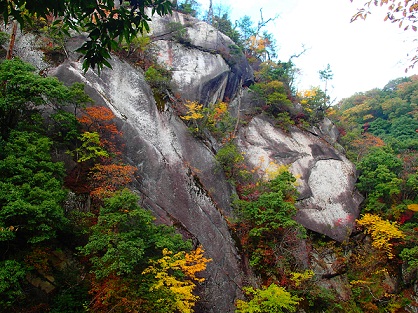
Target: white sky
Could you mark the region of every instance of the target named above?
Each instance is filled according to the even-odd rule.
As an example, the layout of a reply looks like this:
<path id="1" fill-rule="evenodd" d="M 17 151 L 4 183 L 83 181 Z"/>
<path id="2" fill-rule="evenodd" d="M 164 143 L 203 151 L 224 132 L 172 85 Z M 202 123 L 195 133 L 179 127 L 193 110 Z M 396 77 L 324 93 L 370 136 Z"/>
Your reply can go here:
<path id="1" fill-rule="evenodd" d="M 341 99 L 352 95 L 356 92 L 366 91 L 376 87 L 383 88 L 390 80 L 400 77 L 413 75 L 418 73 L 418 67 L 405 73 L 405 69 L 409 64 L 408 54 L 414 54 L 414 47 L 418 45 L 414 40 L 418 38 L 418 34 L 411 31 L 404 31 L 388 21 L 384 22 L 385 11 L 377 7 L 372 7 L 372 14 L 367 17 L 366 21 L 360 20 L 350 24 L 350 19 L 363 4 L 366 0 L 356 0 L 352 3 L 348 0 L 256 0 L 213 0 L 213 6 L 221 4 L 229 8 L 230 18 L 234 21 L 246 15 L 250 16 L 255 24 L 260 18 L 260 8 L 262 8 L 264 20 L 279 15 L 278 19 L 268 24 L 267 30 L 274 35 L 278 49 L 278 60 L 287 61 L 291 55 L 301 52 L 303 44 L 308 50 L 299 58 L 293 61 L 301 71 L 297 85 L 300 90 L 315 86 L 321 86 L 318 71 L 323 69 L 330 63 L 334 76 L 328 87 L 331 98 Z M 197 0 L 201 3 L 203 12 L 208 9 L 209 0 Z"/>

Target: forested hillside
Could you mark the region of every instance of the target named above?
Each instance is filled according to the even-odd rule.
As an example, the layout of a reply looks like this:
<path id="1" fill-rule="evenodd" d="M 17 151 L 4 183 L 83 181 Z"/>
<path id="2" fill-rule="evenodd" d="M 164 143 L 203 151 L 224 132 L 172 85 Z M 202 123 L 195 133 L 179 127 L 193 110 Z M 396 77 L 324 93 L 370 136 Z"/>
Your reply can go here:
<path id="1" fill-rule="evenodd" d="M 417 265 L 417 218 L 418 188 L 417 179 L 418 157 L 417 153 L 418 141 L 417 90 L 417 76 L 394 79 L 381 89 L 376 89 L 356 94 L 340 102 L 328 111 L 330 117 L 334 119 L 339 127 L 341 135 L 340 141 L 346 150 L 347 154 L 357 166 L 359 176 L 357 187 L 365 196 L 361 216 L 357 223 L 371 238 L 371 250 L 369 256 L 364 258 L 360 264 L 366 268 L 370 266 L 369 277 L 365 272 L 357 274 L 356 288 L 365 289 L 372 297 L 367 305 L 365 299 L 360 299 L 367 311 L 379 311 L 385 295 L 377 303 L 378 283 L 376 273 L 389 270 L 389 274 L 399 277 L 397 288 L 398 298 L 413 291 L 409 288 L 416 285 Z M 386 250 L 387 259 L 383 262 L 376 253 L 376 250 Z M 381 282 L 380 288 L 385 289 L 385 285 Z M 405 308 L 407 301 L 398 309 Z"/>
<path id="2" fill-rule="evenodd" d="M 293 62 L 297 54 L 288 60 L 276 60 L 274 36 L 264 30 L 266 20 L 256 23 L 246 16 L 234 25 L 224 10 L 206 12 L 204 19 L 211 26 L 202 26 L 190 16 L 199 14 L 195 1 L 156 2 L 155 11 L 160 15 L 173 11 L 173 21 L 161 21 L 165 28 L 159 34 L 144 12 L 136 26 L 145 30 L 151 25 L 150 35 L 134 30 L 130 33 L 94 33 L 142 7 L 134 0 L 115 9 L 111 0 L 100 7 L 81 7 L 89 12 L 88 18 L 77 10 L 63 18 L 49 16 L 44 9 L 11 10 L 4 18 L 15 17 L 22 25 L 22 37 L 35 38 L 36 46 L 30 48 L 40 53 L 48 69 L 39 69 L 19 58 L 22 49 L 13 54 L 14 29 L 10 23 L 1 33 L 0 90 L 0 312 L 98 312 L 185 313 L 232 312 L 417 312 L 418 308 L 418 219 L 418 76 L 394 79 L 383 88 L 356 94 L 331 106 L 329 93 L 318 86 L 299 91 L 295 83 L 298 71 Z M 317 231 L 295 218 L 309 192 L 300 193 L 309 177 L 292 173 L 292 161 L 304 158 L 310 150 L 314 156 L 306 162 L 308 168 L 330 158 L 341 172 L 348 171 L 343 153 L 356 165 L 357 173 L 344 173 L 355 182 L 356 190 L 347 189 L 350 197 L 357 198 L 357 190 L 365 197 L 360 206 L 352 199 L 343 216 Z M 166 138 L 149 129 L 144 130 L 154 140 L 160 139 L 175 147 L 175 153 L 165 152 L 164 142 L 148 147 L 127 123 L 141 123 L 149 114 L 138 105 L 131 116 L 126 116 L 99 85 L 100 75 L 88 67 L 98 67 L 108 88 L 114 88 L 104 79 L 117 67 L 140 77 L 132 83 L 116 75 L 118 89 L 142 83 L 144 92 L 133 95 L 144 103 L 148 92 L 152 97 L 152 123 Z M 191 99 L 192 89 L 182 89 L 178 81 L 185 80 L 174 67 L 173 53 L 161 51 L 160 36 L 172 46 L 203 52 L 218 61 L 225 74 L 198 82 L 200 94 Z M 275 159 L 267 164 L 261 156 L 253 167 L 242 147 L 251 142 L 253 133 L 245 133 L 254 121 L 268 125 L 270 134 L 261 134 Z M 194 47 L 192 21 L 210 33 L 220 32 L 231 40 L 219 36 L 220 47 Z M 66 84 L 47 74 L 49 70 L 59 74 L 60 64 L 67 64 L 74 73 L 80 68 L 85 84 L 72 81 Z M 86 40 L 67 31 L 69 19 L 83 18 L 83 23 L 70 25 L 88 30 L 94 45 L 75 49 L 74 42 Z M 228 244 L 237 250 L 224 251 L 238 266 L 239 276 L 232 272 L 210 275 L 211 266 L 227 266 L 231 260 L 212 251 Z M 169 190 L 169 205 L 160 199 L 155 202 L 146 182 L 156 175 Z M 181 206 L 188 202 L 212 223 L 220 235 L 201 242 L 212 228 L 190 228 L 201 221 L 195 211 Z M 284 143 L 275 144 L 269 135 L 277 131 L 297 147 L 307 142 L 300 155 L 290 150 L 278 150 Z M 231 303 L 213 303 L 207 289 L 233 296 Z M 173 176 L 179 176 L 196 196 L 197 202 L 189 200 Z M 179 170 L 171 176 L 146 170 L 147 166 Z M 325 83 L 333 77 L 329 67 L 318 74 Z M 183 212 L 186 221 L 178 219 L 164 205 Z M 135 160 L 132 150 L 140 156 L 157 155 L 153 160 Z M 191 160 L 177 156 L 180 150 L 191 151 Z M 167 121 L 173 121 L 179 131 L 174 135 Z M 172 67 L 158 60 L 166 53 Z M 57 5 L 53 13 L 69 14 Z M 88 56 L 81 66 L 79 51 Z M 216 165 L 212 172 L 206 170 L 211 161 Z M 225 245 L 213 242 L 215 237 L 226 241 Z M 213 211 L 207 211 L 205 200 L 213 206 Z M 326 121 L 331 130 L 321 133 Z M 232 283 L 238 291 L 227 293 Z M 223 222 L 227 228 L 228 237 L 222 232 Z M 331 194 L 325 194 L 329 202 L 335 201 Z M 126 32 L 135 25 L 123 25 Z M 91 14 L 100 21 L 90 22 Z M 196 153 L 200 148 L 207 159 Z M 313 211 L 326 211 L 318 205 Z M 25 14 L 25 23 L 17 17 Z"/>

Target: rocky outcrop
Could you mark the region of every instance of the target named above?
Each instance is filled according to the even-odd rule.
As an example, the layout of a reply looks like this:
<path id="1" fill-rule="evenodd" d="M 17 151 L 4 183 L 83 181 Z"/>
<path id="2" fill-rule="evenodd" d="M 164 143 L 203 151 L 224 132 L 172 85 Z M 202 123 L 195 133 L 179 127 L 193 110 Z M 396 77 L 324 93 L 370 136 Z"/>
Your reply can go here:
<path id="1" fill-rule="evenodd" d="M 249 86 L 254 81 L 253 71 L 243 54 L 231 39 L 206 23 L 187 15 L 174 11 L 172 16 L 155 16 L 150 24 L 151 30 L 150 35 L 154 44 L 157 48 L 157 61 L 165 65 L 173 71 L 174 89 L 182 94 L 185 99 L 198 101 L 205 104 L 213 103 L 227 99 L 231 100 L 236 96 L 241 86 Z"/>
<path id="2" fill-rule="evenodd" d="M 133 188 L 142 197 L 142 205 L 152 211 L 160 222 L 174 225 L 196 244 L 202 244 L 208 256 L 213 259 L 206 272 L 206 281 L 200 291 L 202 300 L 195 312 L 216 313 L 234 312 L 234 300 L 240 296 L 243 278 L 240 258 L 228 228 L 225 216 L 231 216 L 230 197 L 233 191 L 216 164 L 212 150 L 191 135 L 182 120 L 175 115 L 168 106 L 164 112 L 158 111 L 150 88 L 139 70 L 116 58 L 111 61 L 113 70 L 105 68 L 100 75 L 90 70 L 85 74 L 81 69 L 81 63 L 74 57 L 50 72 L 66 83 L 83 82 L 88 93 L 98 105 L 106 105 L 115 112 L 127 145 L 126 160 L 138 168 L 138 176 Z M 339 241 L 347 240 L 358 213 L 358 208 L 361 198 L 354 188 L 356 178 L 354 166 L 339 152 L 333 148 L 337 134 L 331 124 L 325 121 L 319 128 L 305 131 L 293 126 L 286 132 L 275 126 L 271 120 L 261 115 L 255 117 L 237 133 L 237 143 L 251 168 L 259 168 L 261 173 L 280 165 L 289 165 L 290 170 L 298 179 L 299 198 L 297 204 L 299 210 L 296 220 L 306 227 Z M 240 54 L 233 54 L 232 41 L 203 22 L 175 13 L 172 19 L 165 17 L 156 17 L 151 25 L 153 39 L 159 48 L 158 61 L 167 65 L 174 70 L 173 89 L 185 99 L 196 100 L 207 104 L 228 98 L 233 99 L 240 91 L 241 86 L 252 82 L 252 72 Z M 16 50 L 26 61 L 37 64 L 40 71 L 45 65 L 40 55 L 27 53 L 31 45 L 24 40 L 25 36 L 19 36 L 16 43 Z M 173 34 L 168 32 L 173 21 L 184 26 L 187 32 L 186 42 L 180 43 L 171 40 Z M 236 112 L 253 113 L 251 103 L 244 103 L 235 107 Z M 68 47 L 69 53 L 80 45 L 84 37 L 70 39 Z M 243 92 L 245 99 L 251 99 L 247 92 Z"/>
<path id="3" fill-rule="evenodd" d="M 241 150 L 245 155 L 250 167 L 260 169 L 261 173 L 271 170 L 280 165 L 288 165 L 291 172 L 297 177 L 299 196 L 297 203 L 299 210 L 296 217 L 297 221 L 307 228 L 328 236 L 338 241 L 345 241 L 350 234 L 359 212 L 358 207 L 363 198 L 354 188 L 356 177 L 354 165 L 350 162 L 323 139 L 308 132 L 293 127 L 287 132 L 273 126 L 272 121 L 267 118 L 260 116 L 254 118 L 246 127 L 241 129 L 238 136 L 238 144 Z"/>
<path id="4" fill-rule="evenodd" d="M 119 118 L 119 123 L 127 145 L 126 157 L 130 163 L 138 168 L 138 176 L 134 188 L 142 197 L 142 206 L 149 209 L 158 217 L 158 221 L 168 224 L 174 224 L 188 238 L 192 239 L 195 244 L 202 244 L 208 257 L 213 259 L 206 272 L 206 281 L 201 296 L 205 305 L 196 312 L 233 312 L 234 300 L 240 294 L 241 278 L 241 270 L 239 266 L 239 257 L 232 239 L 224 215 L 231 214 L 229 203 L 231 189 L 221 172 L 216 170 L 214 155 L 205 145 L 193 138 L 184 123 L 169 111 L 163 112 L 158 111 L 150 89 L 141 73 L 129 65 L 116 59 L 111 62 L 113 70 L 105 69 L 99 77 L 93 70 L 83 74 L 80 62 L 68 62 L 58 67 L 54 73 L 61 80 L 68 83 L 78 81 L 84 83 L 87 91 L 98 104 L 110 107 Z"/>
<path id="5" fill-rule="evenodd" d="M 347 269 L 347 258 L 336 255 L 332 248 L 330 249 L 323 249 L 323 251 L 312 251 L 311 256 L 311 267 L 317 280 L 316 284 L 321 287 L 330 290 L 334 290 L 339 299 L 347 302 L 351 296 L 351 291 L 346 273 Z"/>

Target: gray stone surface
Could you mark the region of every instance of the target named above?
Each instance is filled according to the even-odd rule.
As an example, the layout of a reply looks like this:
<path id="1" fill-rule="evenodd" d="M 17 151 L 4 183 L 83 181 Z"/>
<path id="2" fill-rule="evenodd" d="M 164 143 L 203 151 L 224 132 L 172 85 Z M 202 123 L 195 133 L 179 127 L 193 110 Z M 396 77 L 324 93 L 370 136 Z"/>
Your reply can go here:
<path id="1" fill-rule="evenodd" d="M 112 60 L 113 70 L 104 69 L 100 77 L 92 71 L 83 74 L 80 62 L 68 62 L 57 68 L 54 73 L 59 79 L 68 83 L 79 81 L 86 84 L 88 92 L 98 105 L 105 104 L 119 117 L 119 121 L 127 146 L 127 160 L 138 168 L 138 174 L 134 189 L 142 196 L 142 205 L 154 212 L 160 222 L 177 226 L 185 236 L 192 239 L 196 245 L 202 244 L 208 257 L 213 259 L 206 272 L 205 288 L 201 288 L 202 307 L 198 312 L 233 312 L 234 300 L 240 293 L 242 271 L 239 265 L 239 257 L 229 231 L 224 215 L 229 215 L 231 210 L 229 205 L 231 190 L 223 175 L 217 170 L 213 154 L 205 145 L 193 138 L 185 125 L 179 118 L 168 111 L 158 112 L 150 87 L 145 82 L 142 74 L 124 62 L 117 60 Z"/>
<path id="2" fill-rule="evenodd" d="M 267 178 L 266 174 L 281 165 L 290 165 L 289 169 L 297 178 L 297 188 L 300 194 L 297 203 L 299 210 L 296 217 L 297 221 L 307 228 L 326 235 L 338 241 L 345 241 L 351 233 L 352 228 L 359 213 L 358 208 L 362 198 L 354 187 L 356 177 L 354 165 L 324 140 L 308 132 L 304 132 L 294 126 L 289 132 L 285 132 L 273 126 L 269 119 L 261 117 L 255 117 L 248 126 L 241 129 L 238 136 L 238 144 L 250 166 L 259 169 L 260 176 Z"/>
<path id="3" fill-rule="evenodd" d="M 157 61 L 174 70 L 174 88 L 189 100 L 195 100 L 205 104 L 212 103 L 226 99 L 234 99 L 242 85 L 249 86 L 254 80 L 253 71 L 243 54 L 233 49 L 234 43 L 230 38 L 206 23 L 178 12 L 173 12 L 173 16 L 155 16 L 150 23 L 151 31 L 150 35 L 154 44 L 157 48 Z M 173 31 L 175 23 L 182 25 L 185 31 L 182 37 L 182 44 L 176 42 L 177 33 Z"/>
<path id="4" fill-rule="evenodd" d="M 241 295 L 242 280 L 252 281 L 242 276 L 241 260 L 229 231 L 225 217 L 231 215 L 230 198 L 233 191 L 223 175 L 216 167 L 213 153 L 205 144 L 191 136 L 183 121 L 168 109 L 163 112 L 158 111 L 150 89 L 140 71 L 115 58 L 111 62 L 113 70 L 105 68 L 100 76 L 91 70 L 84 74 L 78 56 L 72 54 L 69 61 L 50 72 L 66 83 L 83 82 L 88 93 L 98 105 L 107 105 L 116 115 L 127 145 L 127 161 L 138 168 L 138 176 L 133 187 L 142 197 L 142 205 L 151 210 L 157 217 L 159 222 L 175 225 L 187 238 L 191 238 L 195 244 L 202 244 L 207 254 L 214 261 L 209 264 L 204 285 L 199 289 L 202 300 L 195 312 L 216 313 L 233 312 L 235 298 Z M 296 218 L 305 227 L 340 241 L 347 239 L 358 213 L 358 208 L 361 198 L 354 188 L 356 178 L 354 166 L 348 160 L 321 137 L 333 144 L 336 138 L 335 128 L 327 122 L 314 131 L 306 132 L 295 127 L 286 132 L 279 129 L 267 118 L 259 116 L 254 118 L 238 132 L 237 142 L 249 165 L 259 169 L 260 177 L 280 165 L 289 165 L 290 170 L 298 179 L 299 198 L 297 204 L 300 210 Z M 160 47 L 159 62 L 167 62 L 176 70 L 174 77 L 177 89 L 183 97 L 210 103 L 239 94 L 241 85 L 253 77 L 247 63 L 235 56 L 229 59 L 220 47 L 228 48 L 228 42 L 224 37 L 212 48 L 219 35 L 212 28 L 178 13 L 175 17 L 187 26 L 192 45 L 187 47 L 174 42 L 167 38 L 157 40 Z M 42 63 L 42 55 L 34 46 L 30 38 L 22 38 L 20 48 L 15 51 L 27 61 L 36 64 L 40 70 L 46 65 Z M 153 36 L 162 35 L 168 21 L 161 18 L 160 22 L 153 23 Z M 243 113 L 253 113 L 251 103 L 235 104 L 235 110 Z M 69 40 L 68 48 L 70 52 L 79 46 L 84 38 L 80 36 Z M 247 92 L 242 92 L 244 99 L 252 99 Z"/>

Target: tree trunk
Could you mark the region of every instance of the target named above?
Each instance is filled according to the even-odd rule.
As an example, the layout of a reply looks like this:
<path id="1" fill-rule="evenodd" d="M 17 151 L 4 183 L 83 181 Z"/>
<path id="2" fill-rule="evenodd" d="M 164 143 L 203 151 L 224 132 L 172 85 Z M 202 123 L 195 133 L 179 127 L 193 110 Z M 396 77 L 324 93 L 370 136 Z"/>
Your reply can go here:
<path id="1" fill-rule="evenodd" d="M 6 59 L 10 60 L 12 58 L 14 45 L 15 44 L 15 40 L 17 31 L 17 23 L 18 22 L 14 21 L 13 22 L 12 35 L 11 33 L 9 48 L 6 55 Z"/>

